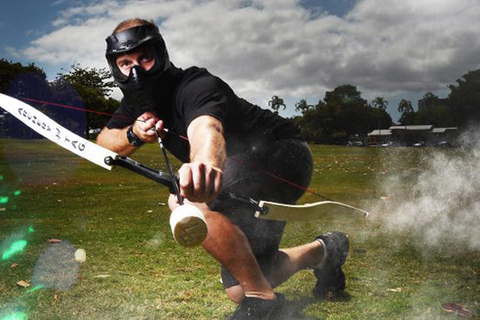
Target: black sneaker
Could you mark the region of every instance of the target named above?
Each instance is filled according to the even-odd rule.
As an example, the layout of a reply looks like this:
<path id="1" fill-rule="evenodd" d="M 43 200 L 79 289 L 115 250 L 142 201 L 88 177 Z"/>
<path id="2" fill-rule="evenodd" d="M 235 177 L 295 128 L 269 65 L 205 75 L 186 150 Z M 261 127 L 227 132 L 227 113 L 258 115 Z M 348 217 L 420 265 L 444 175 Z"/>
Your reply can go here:
<path id="1" fill-rule="evenodd" d="M 285 303 L 284 295 L 276 293 L 276 300 L 266 300 L 258 298 L 252 297 L 244 297 L 233 314 L 227 319 L 231 320 L 272 320 L 280 318 L 280 313 Z"/>
<path id="2" fill-rule="evenodd" d="M 327 255 L 327 259 L 321 268 L 314 268 L 314 273 L 317 280 L 313 292 L 314 296 L 328 300 L 334 300 L 342 297 L 346 286 L 346 281 L 345 276 L 341 268 L 345 262 L 349 251 L 349 241 L 345 233 L 338 231 L 326 233 L 317 237 L 316 240 L 321 239 L 325 244 Z"/>

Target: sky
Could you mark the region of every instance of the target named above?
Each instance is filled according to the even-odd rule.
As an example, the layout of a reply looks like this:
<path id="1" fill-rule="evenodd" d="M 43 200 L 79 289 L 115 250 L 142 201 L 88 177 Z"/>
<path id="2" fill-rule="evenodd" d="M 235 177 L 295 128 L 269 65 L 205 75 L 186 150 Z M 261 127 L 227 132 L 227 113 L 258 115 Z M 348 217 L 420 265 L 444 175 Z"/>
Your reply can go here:
<path id="1" fill-rule="evenodd" d="M 33 63 L 47 72 L 48 78 L 53 80 L 57 74 L 78 63 L 84 67 L 106 68 L 105 51 L 105 39 L 122 20 L 134 17 L 153 19 L 158 25 L 167 45 L 171 59 L 177 67 L 186 68 L 193 65 L 204 67 L 227 82 L 238 95 L 265 108 L 273 95 L 283 97 L 288 107 L 279 114 L 286 116 L 295 115 L 295 103 L 305 98 L 310 105 L 323 99 L 326 92 L 344 84 L 355 85 L 369 103 L 378 96 L 388 101 L 387 111 L 395 122 L 399 117 L 397 107 L 401 99 L 411 100 L 415 109 L 419 98 L 429 91 L 443 98 L 451 91 L 447 87 L 469 71 L 480 69 L 480 1 L 476 0 L 212 0 L 19 0 L 3 2 L 0 14 L 0 58 L 23 63 Z M 115 90 L 114 97 L 120 99 L 122 94 Z"/>

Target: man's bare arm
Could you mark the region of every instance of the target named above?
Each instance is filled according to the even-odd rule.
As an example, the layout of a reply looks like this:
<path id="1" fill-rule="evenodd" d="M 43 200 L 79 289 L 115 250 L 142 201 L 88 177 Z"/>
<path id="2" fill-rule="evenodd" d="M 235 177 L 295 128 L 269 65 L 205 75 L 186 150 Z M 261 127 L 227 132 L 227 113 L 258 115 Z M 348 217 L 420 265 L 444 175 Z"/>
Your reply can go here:
<path id="1" fill-rule="evenodd" d="M 223 134 L 223 127 L 220 121 L 210 116 L 200 116 L 192 121 L 187 130 L 187 133 L 190 144 L 190 163 L 183 164 L 179 171 L 180 185 L 182 196 L 193 202 L 205 202 L 213 200 L 219 194 L 221 185 L 224 164 L 226 159 L 226 155 L 225 140 Z"/>
<path id="2" fill-rule="evenodd" d="M 105 127 L 101 132 L 97 138 L 97 144 L 98 144 L 115 152 L 124 155 L 129 155 L 136 151 L 138 147 L 133 146 L 128 142 L 127 133 L 128 127 L 120 129 L 109 129 Z M 145 112 L 133 122 L 132 127 L 133 133 L 142 141 L 146 143 L 152 143 L 156 142 L 156 137 L 155 130 L 151 130 L 155 127 L 161 132 L 163 131 L 163 121 L 160 121 L 154 113 L 150 112 Z"/>
<path id="3" fill-rule="evenodd" d="M 190 162 L 200 162 L 209 164 L 221 170 L 223 169 L 226 156 L 225 140 L 223 134 L 223 127 L 220 121 L 210 116 L 201 116 L 192 121 L 188 128 L 187 133 L 190 144 Z"/>
<path id="4" fill-rule="evenodd" d="M 129 142 L 126 134 L 127 128 L 119 129 L 109 129 L 104 127 L 100 133 L 97 138 L 97 144 L 108 149 L 120 154 L 128 156 L 129 155 L 136 151 L 137 147 L 132 146 Z"/>

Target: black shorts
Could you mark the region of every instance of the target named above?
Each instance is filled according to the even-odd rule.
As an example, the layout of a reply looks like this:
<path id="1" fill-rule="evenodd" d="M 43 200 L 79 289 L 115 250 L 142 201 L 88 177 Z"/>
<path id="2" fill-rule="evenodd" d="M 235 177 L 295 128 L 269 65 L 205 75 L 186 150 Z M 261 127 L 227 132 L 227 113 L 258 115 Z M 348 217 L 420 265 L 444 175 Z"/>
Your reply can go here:
<path id="1" fill-rule="evenodd" d="M 299 199 L 309 185 L 313 166 L 311 151 L 304 141 L 296 139 L 286 139 L 254 146 L 251 150 L 227 158 L 224 170 L 224 177 L 222 191 L 255 200 L 262 200 L 293 204 Z M 268 276 L 276 257 L 284 230 L 286 222 L 260 219 L 254 217 L 255 210 L 251 207 L 242 205 L 236 201 L 224 197 L 220 197 L 209 205 L 212 210 L 220 212 L 225 215 L 245 233 L 254 254 L 264 274 Z M 240 283 L 222 266 L 222 278 L 224 289 Z"/>

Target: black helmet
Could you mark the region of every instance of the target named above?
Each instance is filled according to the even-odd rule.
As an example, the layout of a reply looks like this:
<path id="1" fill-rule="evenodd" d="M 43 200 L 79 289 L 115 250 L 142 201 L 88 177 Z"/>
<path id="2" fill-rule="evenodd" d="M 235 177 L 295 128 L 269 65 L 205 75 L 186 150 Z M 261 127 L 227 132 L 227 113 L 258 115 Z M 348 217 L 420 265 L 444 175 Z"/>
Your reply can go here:
<path id="1" fill-rule="evenodd" d="M 171 65 L 165 43 L 156 26 L 152 24 L 148 24 L 130 28 L 113 34 L 106 38 L 107 45 L 106 56 L 108 62 L 113 76 L 125 96 L 135 99 L 137 106 L 144 110 L 151 110 L 155 104 L 155 100 L 158 100 L 156 92 L 159 90 L 158 86 L 165 78 L 170 71 Z M 155 59 L 155 63 L 153 67 L 147 71 L 138 66 L 132 67 L 129 75 L 124 75 L 118 67 L 116 61 L 117 57 L 139 48 L 148 48 L 153 51 L 152 53 Z"/>
<path id="2" fill-rule="evenodd" d="M 153 68 L 149 70 L 149 73 L 160 73 L 166 70 L 170 67 L 170 62 L 165 43 L 156 25 L 151 24 L 134 27 L 115 33 L 106 38 L 107 45 L 106 56 L 108 62 L 114 79 L 120 84 L 128 81 L 128 76 L 124 75 L 119 69 L 116 63 L 117 57 L 121 55 L 142 47 L 147 47 L 152 48 L 155 59 L 155 64 Z"/>

